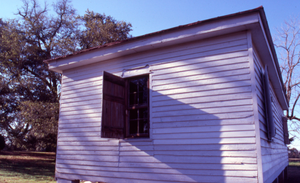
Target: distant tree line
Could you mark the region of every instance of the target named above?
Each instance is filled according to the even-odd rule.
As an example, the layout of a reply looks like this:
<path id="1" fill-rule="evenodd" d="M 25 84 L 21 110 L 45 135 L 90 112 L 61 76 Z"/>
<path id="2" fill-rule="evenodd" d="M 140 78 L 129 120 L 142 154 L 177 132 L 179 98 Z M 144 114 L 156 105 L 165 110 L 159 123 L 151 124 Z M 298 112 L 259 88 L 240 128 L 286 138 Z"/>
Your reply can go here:
<path id="1" fill-rule="evenodd" d="M 300 156 L 300 155 L 297 149 L 296 148 L 293 148 L 289 149 L 289 155 L 288 153 L 289 158 L 299 158 Z"/>

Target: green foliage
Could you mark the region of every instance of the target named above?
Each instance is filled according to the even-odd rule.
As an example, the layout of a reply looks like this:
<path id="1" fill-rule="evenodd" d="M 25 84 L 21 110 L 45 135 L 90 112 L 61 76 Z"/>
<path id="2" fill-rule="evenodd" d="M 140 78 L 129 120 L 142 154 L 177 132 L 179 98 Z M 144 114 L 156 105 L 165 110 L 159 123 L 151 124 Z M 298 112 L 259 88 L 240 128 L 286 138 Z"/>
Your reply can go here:
<path id="1" fill-rule="evenodd" d="M 45 149 L 54 150 L 56 145 L 60 90 L 61 80 L 61 75 L 48 70 L 47 65 L 43 61 L 54 57 L 72 53 L 84 49 L 105 44 L 110 42 L 123 40 L 130 37 L 131 24 L 124 22 L 115 20 L 111 17 L 88 11 L 82 16 L 78 15 L 68 0 L 62 0 L 53 5 L 53 10 L 49 11 L 47 3 L 43 8 L 38 4 L 36 0 L 24 1 L 23 7 L 18 10 L 19 19 L 5 20 L 0 19 L 0 101 L 1 105 L 0 112 L 0 130 L 6 134 L 12 148 L 17 149 L 36 150 Z"/>
<path id="2" fill-rule="evenodd" d="M 10 134 L 14 134 L 11 136 L 12 140 L 12 145 L 18 149 L 35 150 L 40 150 L 55 151 L 56 147 L 57 135 L 57 131 L 59 112 L 58 114 L 59 108 L 58 103 L 45 102 L 39 101 L 20 101 L 19 112 L 17 118 L 20 125 L 15 127 L 13 130 L 10 130 Z"/>
<path id="3" fill-rule="evenodd" d="M 92 11 L 87 10 L 85 15 L 83 16 L 79 16 L 77 17 L 83 25 L 84 29 L 80 31 L 78 36 L 80 41 L 80 46 L 84 49 L 94 47 L 105 44 L 111 42 L 124 40 L 124 39 L 128 38 L 128 34 L 131 29 L 131 24 L 127 24 L 126 22 L 121 21 L 117 21 L 110 16 L 107 16 L 104 14 L 95 13 Z"/>

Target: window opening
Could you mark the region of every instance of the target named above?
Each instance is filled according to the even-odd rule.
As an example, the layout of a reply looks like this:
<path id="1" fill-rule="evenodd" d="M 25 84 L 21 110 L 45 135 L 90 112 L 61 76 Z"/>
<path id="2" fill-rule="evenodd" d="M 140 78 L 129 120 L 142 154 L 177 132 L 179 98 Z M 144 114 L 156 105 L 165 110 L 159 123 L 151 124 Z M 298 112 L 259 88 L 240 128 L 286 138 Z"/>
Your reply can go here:
<path id="1" fill-rule="evenodd" d="M 136 77 L 126 78 L 122 78 L 114 75 L 104 71 L 103 78 L 103 97 L 102 116 L 101 133 L 101 137 L 106 138 L 122 138 L 127 137 L 131 138 L 138 137 L 149 137 L 149 75 L 144 75 Z"/>
<path id="2" fill-rule="evenodd" d="M 270 87 L 268 72 L 268 69 L 267 64 L 265 67 L 263 79 L 264 86 L 264 90 L 265 108 L 265 114 L 267 129 L 267 133 L 268 141 L 271 142 L 273 137 L 276 135 L 276 130 L 273 117 L 272 102 L 271 100 Z"/>
<path id="3" fill-rule="evenodd" d="M 129 100 L 127 109 L 129 114 L 129 136 L 132 137 L 145 137 L 149 136 L 149 106 L 148 108 L 149 92 L 148 87 L 149 83 L 148 74 L 147 76 L 143 76 L 131 78 L 128 79 Z"/>

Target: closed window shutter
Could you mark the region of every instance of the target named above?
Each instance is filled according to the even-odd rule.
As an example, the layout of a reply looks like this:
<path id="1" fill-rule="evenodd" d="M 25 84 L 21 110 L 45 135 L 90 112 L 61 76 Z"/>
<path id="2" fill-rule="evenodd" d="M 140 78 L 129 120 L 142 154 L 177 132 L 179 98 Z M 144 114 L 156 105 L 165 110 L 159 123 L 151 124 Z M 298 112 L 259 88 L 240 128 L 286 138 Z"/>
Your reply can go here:
<path id="1" fill-rule="evenodd" d="M 104 71 L 103 76 L 103 101 L 102 112 L 101 137 L 106 138 L 124 138 L 125 103 L 125 81 L 124 79 Z"/>
<path id="2" fill-rule="evenodd" d="M 283 132 L 284 136 L 284 143 L 286 144 L 290 144 L 289 140 L 289 136 L 287 122 L 287 118 L 286 117 L 282 117 L 283 129 L 284 134 Z"/>
<path id="3" fill-rule="evenodd" d="M 270 92 L 270 87 L 268 73 L 268 68 L 266 64 L 265 68 L 264 79 L 264 92 L 265 98 L 265 115 L 267 127 L 268 140 L 272 141 L 272 137 L 276 136 L 275 135 L 275 126 L 273 118 L 272 104 Z"/>

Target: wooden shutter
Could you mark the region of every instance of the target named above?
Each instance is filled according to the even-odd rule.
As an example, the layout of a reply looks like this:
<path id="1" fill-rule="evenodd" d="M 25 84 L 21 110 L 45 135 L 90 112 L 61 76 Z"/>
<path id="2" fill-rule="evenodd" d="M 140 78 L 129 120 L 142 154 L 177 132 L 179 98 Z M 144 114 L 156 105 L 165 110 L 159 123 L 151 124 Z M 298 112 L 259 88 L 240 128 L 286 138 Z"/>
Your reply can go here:
<path id="1" fill-rule="evenodd" d="M 101 137 L 108 138 L 124 138 L 125 103 L 125 83 L 124 79 L 104 71 L 103 76 L 103 94 L 102 117 L 102 122 Z"/>
<path id="2" fill-rule="evenodd" d="M 268 73 L 268 69 L 266 64 L 265 68 L 264 79 L 264 88 L 265 94 L 264 92 L 265 98 L 265 116 L 266 120 L 267 128 L 268 139 L 271 140 L 275 135 L 275 126 L 273 118 L 272 104 L 270 92 L 270 87 Z"/>
<path id="3" fill-rule="evenodd" d="M 286 144 L 290 144 L 289 140 L 289 136 L 287 122 L 287 118 L 286 117 L 282 117 L 283 128 L 284 140 L 285 145 Z"/>

